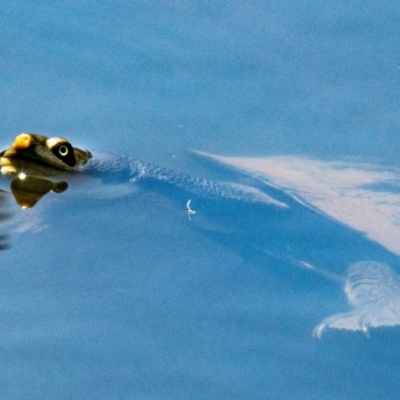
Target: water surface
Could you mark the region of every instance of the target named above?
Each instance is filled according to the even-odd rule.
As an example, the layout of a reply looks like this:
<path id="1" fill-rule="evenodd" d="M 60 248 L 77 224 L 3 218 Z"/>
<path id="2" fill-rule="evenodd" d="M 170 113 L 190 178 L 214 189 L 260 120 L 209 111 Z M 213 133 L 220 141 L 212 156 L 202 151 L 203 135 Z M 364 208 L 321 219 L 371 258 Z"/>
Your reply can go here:
<path id="1" fill-rule="evenodd" d="M 0 5 L 2 32 L 0 65 L 2 148 L 7 148 L 17 134 L 24 131 L 67 137 L 78 147 L 132 157 L 194 177 L 245 185 L 273 199 L 274 203 L 193 192 L 193 185 L 178 185 L 155 179 L 131 183 L 123 173 L 109 180 L 106 172 L 93 174 L 92 185 L 73 185 L 63 194 L 48 193 L 32 210 L 22 210 L 4 193 L 0 198 L 1 228 L 1 278 L 0 393 L 6 399 L 295 399 L 299 398 L 398 399 L 398 289 L 399 282 L 398 211 L 398 83 L 399 75 L 397 6 L 390 2 L 366 4 L 359 1 L 339 2 L 187 1 L 71 1 L 65 2 L 16 2 Z M 188 148 L 219 156 L 219 164 L 193 154 Z M 185 209 L 189 198 L 196 213 L 189 219 Z"/>

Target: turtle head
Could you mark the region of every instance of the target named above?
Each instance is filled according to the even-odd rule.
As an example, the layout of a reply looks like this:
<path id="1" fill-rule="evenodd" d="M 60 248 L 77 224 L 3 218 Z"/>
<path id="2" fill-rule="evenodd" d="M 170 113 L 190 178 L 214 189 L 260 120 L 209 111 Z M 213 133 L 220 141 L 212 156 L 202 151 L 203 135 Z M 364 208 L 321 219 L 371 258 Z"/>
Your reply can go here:
<path id="1" fill-rule="evenodd" d="M 61 171 L 74 171 L 80 166 L 86 163 L 92 156 L 90 152 L 72 146 L 70 142 L 64 138 L 56 137 L 49 138 L 45 136 L 31 133 L 22 133 L 16 137 L 12 145 L 6 150 L 0 153 L 1 158 L 0 161 L 2 168 L 1 172 L 4 174 L 16 174 L 23 171 L 33 175 L 54 175 Z M 48 172 L 53 168 L 53 173 Z M 47 172 L 43 173 L 45 169 Z"/>

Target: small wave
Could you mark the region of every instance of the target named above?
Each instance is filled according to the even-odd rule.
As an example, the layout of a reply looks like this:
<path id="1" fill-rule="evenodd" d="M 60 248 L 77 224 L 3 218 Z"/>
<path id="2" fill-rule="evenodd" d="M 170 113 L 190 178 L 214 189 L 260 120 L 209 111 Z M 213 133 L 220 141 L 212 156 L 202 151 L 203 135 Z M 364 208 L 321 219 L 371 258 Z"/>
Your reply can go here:
<path id="1" fill-rule="evenodd" d="M 82 171 L 99 177 L 103 182 L 109 184 L 102 187 L 103 191 L 107 190 L 111 183 L 118 184 L 140 184 L 140 182 L 153 181 L 166 184 L 187 191 L 188 193 L 211 199 L 219 199 L 221 198 L 238 200 L 246 202 L 254 202 L 263 203 L 280 208 L 288 208 L 287 204 L 275 199 L 258 189 L 250 186 L 227 182 L 216 182 L 201 178 L 197 178 L 150 164 L 128 157 L 105 154 L 95 154 L 92 160 L 86 165 L 82 167 Z"/>
<path id="2" fill-rule="evenodd" d="M 259 202 L 275 206 L 281 208 L 289 208 L 286 204 L 277 200 L 257 189 L 253 187 L 234 183 L 222 182 L 215 182 L 201 178 L 195 178 L 188 175 L 176 172 L 159 167 L 144 163 L 140 161 L 131 159 L 130 162 L 130 182 L 138 182 L 142 180 L 153 180 L 166 183 L 170 185 L 184 190 L 190 193 L 212 199 L 222 198 L 239 200 L 247 202 Z"/>

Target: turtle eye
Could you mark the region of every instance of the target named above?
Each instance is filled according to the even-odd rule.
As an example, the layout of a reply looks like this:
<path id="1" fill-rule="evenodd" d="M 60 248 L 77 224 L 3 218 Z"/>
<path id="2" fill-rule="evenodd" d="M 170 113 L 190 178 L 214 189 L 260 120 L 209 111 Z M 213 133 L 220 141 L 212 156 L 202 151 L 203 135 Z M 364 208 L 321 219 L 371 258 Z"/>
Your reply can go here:
<path id="1" fill-rule="evenodd" d="M 72 146 L 68 143 L 67 142 L 63 142 L 51 148 L 52 153 L 60 160 L 70 167 L 74 167 L 76 164 L 76 160 Z"/>
<path id="2" fill-rule="evenodd" d="M 67 156 L 69 152 L 69 150 L 67 146 L 63 145 L 61 145 L 58 149 L 58 153 L 63 157 Z"/>

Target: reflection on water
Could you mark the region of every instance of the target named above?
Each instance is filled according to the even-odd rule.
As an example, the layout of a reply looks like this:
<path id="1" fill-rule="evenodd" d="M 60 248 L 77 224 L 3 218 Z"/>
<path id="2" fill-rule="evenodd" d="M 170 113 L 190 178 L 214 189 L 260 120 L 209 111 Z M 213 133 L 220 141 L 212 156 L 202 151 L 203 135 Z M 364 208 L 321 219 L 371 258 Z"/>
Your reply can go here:
<path id="1" fill-rule="evenodd" d="M 384 169 L 380 167 L 371 165 L 334 162 L 326 162 L 295 157 L 241 158 L 232 158 L 199 153 L 230 166 L 255 174 L 267 179 L 271 183 L 277 185 L 294 196 L 299 196 L 305 203 L 314 207 L 329 216 L 359 231 L 365 232 L 369 238 L 376 241 L 394 253 L 400 255 L 400 194 L 399 190 L 400 186 L 399 171 L 394 169 Z"/>
<path id="2" fill-rule="evenodd" d="M 0 190 L 0 228 L 1 226 L 3 221 L 4 221 L 9 218 L 9 214 L 6 206 L 7 196 L 6 192 Z M 8 242 L 8 236 L 5 234 L 0 234 L 0 250 L 4 250 L 9 248 L 10 246 Z"/>
<path id="3" fill-rule="evenodd" d="M 68 187 L 68 183 L 64 181 L 58 182 L 53 182 L 50 180 L 38 177 L 19 175 L 11 181 L 10 188 L 12 193 L 18 205 L 25 209 L 33 207 L 41 198 L 50 192 L 57 193 L 63 193 Z"/>
<path id="4" fill-rule="evenodd" d="M 365 232 L 369 238 L 379 243 L 395 254 L 400 254 L 400 189 L 399 171 L 381 168 L 376 166 L 326 162 L 291 157 L 247 158 L 231 158 L 198 153 L 223 164 L 251 174 L 283 190 L 300 203 L 349 226 L 356 230 Z M 323 320 L 314 330 L 314 335 L 319 338 L 325 330 L 330 328 L 362 331 L 367 334 L 369 327 L 390 326 L 400 325 L 400 276 L 385 263 L 373 261 L 361 261 L 351 265 L 344 278 L 335 280 L 345 282 L 344 289 L 352 311 L 345 313 L 336 314 Z M 314 269 L 331 279 L 333 275 L 328 271 Z M 313 268 L 312 264 L 302 264 Z"/>

